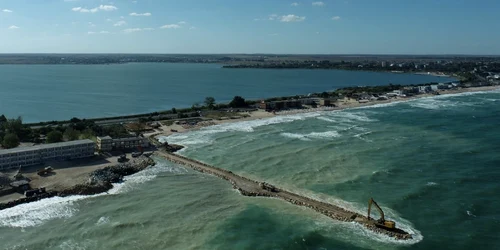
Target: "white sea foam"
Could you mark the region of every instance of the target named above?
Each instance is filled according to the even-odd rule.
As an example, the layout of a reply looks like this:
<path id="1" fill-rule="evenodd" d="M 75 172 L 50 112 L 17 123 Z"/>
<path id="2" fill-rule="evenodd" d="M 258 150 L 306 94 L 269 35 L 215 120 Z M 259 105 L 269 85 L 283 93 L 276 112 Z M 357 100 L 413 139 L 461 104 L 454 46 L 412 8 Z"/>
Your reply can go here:
<path id="1" fill-rule="evenodd" d="M 75 241 L 71 239 L 63 242 L 59 245 L 59 249 L 66 250 L 79 250 L 94 249 L 98 248 L 98 246 L 97 241 L 92 240 L 88 240 L 88 239 L 81 242 L 75 242 Z"/>
<path id="2" fill-rule="evenodd" d="M 410 222 L 400 217 L 391 209 L 383 207 L 383 210 L 386 211 L 386 218 L 390 220 L 396 221 L 397 227 L 407 232 L 412 235 L 412 239 L 408 240 L 398 240 L 383 234 L 377 233 L 364 227 L 363 225 L 353 222 L 344 222 L 333 220 L 327 220 L 316 223 L 324 227 L 342 227 L 341 234 L 344 234 L 347 241 L 351 242 L 352 236 L 352 232 L 363 237 L 358 239 L 366 238 L 366 242 L 358 242 L 359 244 L 366 245 L 364 244 L 371 245 L 370 241 L 373 240 L 384 243 L 403 245 L 410 245 L 415 244 L 423 240 L 423 236 L 420 231 L 414 228 Z M 362 214 L 366 213 L 366 207 L 362 208 L 357 204 L 351 203 L 344 201 L 330 198 L 328 202 L 352 211 Z M 338 236 L 344 238 L 340 235 Z"/>
<path id="3" fill-rule="evenodd" d="M 107 195 L 117 194 L 132 190 L 140 184 L 154 179 L 159 173 L 164 172 L 183 173 L 188 171 L 182 168 L 173 167 L 168 163 L 159 162 L 154 166 L 132 175 L 124 177 L 124 182 L 114 184 L 112 189 L 105 193 L 87 196 L 83 195 L 79 195 L 64 197 L 55 197 L 44 199 L 34 202 L 19 205 L 8 209 L 0 210 L 0 227 L 17 227 L 21 228 L 37 226 L 49 220 L 55 219 L 68 218 L 72 216 L 79 211 L 78 206 L 75 205 L 76 202 L 85 199 Z"/>
<path id="4" fill-rule="evenodd" d="M 477 216 L 475 215 L 471 212 L 472 211 L 467 210 L 466 212 L 468 216 L 475 217 Z"/>
<path id="5" fill-rule="evenodd" d="M 62 197 L 53 197 L 30 203 L 22 204 L 11 208 L 5 209 L 0 211 L 0 226 L 3 227 L 21 227 L 20 228 L 36 226 L 50 219 L 65 218 L 71 217 L 78 209 L 72 205 L 77 201 L 87 198 L 87 196 L 76 195 L 78 196 Z"/>
<path id="6" fill-rule="evenodd" d="M 429 182 L 425 185 L 430 186 L 435 186 L 439 184 L 435 182 L 434 182 Z"/>
<path id="7" fill-rule="evenodd" d="M 354 137 L 367 142 L 373 142 L 373 141 L 364 137 L 364 136 L 368 135 L 372 133 L 373 132 L 369 131 L 367 132 L 356 134 L 355 133 Z"/>
<path id="8" fill-rule="evenodd" d="M 167 137 L 159 135 L 158 139 L 161 143 L 167 141 L 170 143 L 180 144 L 185 146 L 209 144 L 213 142 L 213 135 L 215 134 L 234 131 L 241 132 L 248 132 L 246 133 L 254 132 L 254 129 L 259 127 L 296 121 L 321 116 L 317 111 L 313 113 L 305 113 L 301 114 L 277 116 L 270 118 L 266 118 L 255 120 L 221 124 L 202 128 L 198 130 L 180 134 L 175 134 Z"/>
<path id="9" fill-rule="evenodd" d="M 420 108 L 434 110 L 443 109 L 454 108 L 460 106 L 470 106 L 470 103 L 452 101 L 448 100 L 430 99 L 423 99 L 413 102 L 410 103 L 410 106 Z"/>
<path id="10" fill-rule="evenodd" d="M 370 118 L 368 116 L 369 112 L 352 112 L 348 110 L 342 110 L 344 111 L 331 112 L 324 116 L 319 117 L 317 118 L 326 121 L 335 123 L 344 122 L 355 122 L 353 123 L 362 122 L 373 122 L 378 120 Z"/>
<path id="11" fill-rule="evenodd" d="M 108 224 L 110 221 L 109 217 L 103 216 L 102 217 L 101 216 L 97 222 L 96 221 L 96 226 L 101 226 L 105 224 Z"/>
<path id="12" fill-rule="evenodd" d="M 297 139 L 305 141 L 310 141 L 313 139 L 331 139 L 342 136 L 336 131 L 328 131 L 324 132 L 312 132 L 307 134 L 289 133 L 281 133 L 280 135 L 288 138 Z"/>

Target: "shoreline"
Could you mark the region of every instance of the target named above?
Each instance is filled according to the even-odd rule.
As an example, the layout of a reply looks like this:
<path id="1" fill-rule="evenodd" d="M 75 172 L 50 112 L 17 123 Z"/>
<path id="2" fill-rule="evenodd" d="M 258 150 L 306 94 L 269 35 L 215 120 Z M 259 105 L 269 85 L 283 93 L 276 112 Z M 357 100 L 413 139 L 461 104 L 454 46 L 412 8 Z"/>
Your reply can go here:
<path id="1" fill-rule="evenodd" d="M 324 107 L 300 109 L 293 109 L 280 111 L 273 113 L 261 110 L 242 113 L 239 113 L 250 115 L 247 117 L 234 119 L 220 120 L 214 120 L 206 122 L 201 122 L 194 126 L 186 127 L 174 124 L 170 125 L 163 125 L 160 127 L 163 132 L 159 132 L 145 133 L 144 136 L 147 137 L 169 136 L 175 134 L 184 133 L 201 129 L 202 128 L 219 125 L 227 123 L 233 123 L 257 120 L 280 116 L 327 111 L 338 111 L 346 109 L 351 109 L 374 106 L 375 105 L 395 103 L 411 101 L 425 98 L 458 94 L 465 93 L 486 92 L 500 89 L 500 86 L 485 86 L 481 87 L 476 87 L 446 90 L 438 90 L 439 95 L 431 94 L 421 94 L 409 97 L 399 97 L 386 100 L 377 100 L 364 103 L 359 103 L 358 101 L 352 100 L 344 102 L 339 100 L 336 104 L 336 107 Z M 172 130 L 176 131 L 178 132 L 172 132 Z"/>
<path id="2" fill-rule="evenodd" d="M 117 162 L 117 157 L 111 157 L 95 156 L 94 158 L 88 159 L 82 159 L 70 162 L 59 162 L 49 163 L 56 171 L 55 175 L 44 177 L 37 176 L 36 171 L 41 166 L 33 166 L 22 170 L 22 173 L 31 180 L 32 188 L 37 188 L 46 187 L 49 194 L 53 196 L 81 194 L 86 194 L 86 192 L 74 187 L 89 184 L 89 177 L 97 171 L 100 171 L 111 166 L 120 166 Z M 201 129 L 207 127 L 230 123 L 267 119 L 274 117 L 306 113 L 329 111 L 336 111 L 366 107 L 377 105 L 411 101 L 423 98 L 434 97 L 437 95 L 431 94 L 423 94 L 415 96 L 403 98 L 396 98 L 380 101 L 371 101 L 367 103 L 360 103 L 354 100 L 337 103 L 338 107 L 325 107 L 289 110 L 273 113 L 261 110 L 245 112 L 246 117 L 241 117 L 233 119 L 202 121 L 195 125 L 182 126 L 178 124 L 166 125 L 162 124 L 161 128 L 162 132 L 156 132 L 145 133 L 144 136 L 153 139 L 159 136 L 169 136 L 175 134 L 180 134 Z M 439 92 L 441 96 L 451 95 L 464 93 L 485 92 L 499 90 L 500 86 L 488 86 L 484 87 L 479 87 L 440 91 Z M 22 199 L 26 199 L 23 194 L 17 193 L 0 195 L 0 210 L 2 209 L 2 205 L 10 201 Z M 22 202 L 23 203 L 39 200 L 32 198 Z M 101 189 L 95 191 L 104 192 L 107 190 Z M 109 183 L 114 183 L 117 181 L 109 181 Z M 133 173 L 129 173 L 122 176 L 128 175 Z M 135 162 L 135 159 L 130 162 Z M 135 172 L 143 170 L 141 169 Z"/>
<path id="3" fill-rule="evenodd" d="M 33 166 L 22 172 L 21 180 L 28 180 L 31 190 L 42 190 L 44 191 L 28 197 L 17 192 L 0 196 L 0 210 L 7 209 L 19 205 L 57 196 L 62 197 L 77 195 L 91 195 L 106 192 L 112 188 L 114 183 L 118 183 L 122 181 L 123 177 L 139 172 L 150 166 L 155 165 L 155 161 L 149 157 L 141 156 L 124 163 L 114 163 L 105 159 L 100 156 L 96 156 L 91 159 L 81 159 L 79 163 L 66 163 L 66 167 L 61 166 L 65 163 L 59 164 L 54 164 L 53 166 L 59 165 L 60 168 L 54 167 L 53 173 L 43 176 L 38 176 L 35 168 L 41 166 Z M 87 163 L 83 165 L 80 163 Z"/>

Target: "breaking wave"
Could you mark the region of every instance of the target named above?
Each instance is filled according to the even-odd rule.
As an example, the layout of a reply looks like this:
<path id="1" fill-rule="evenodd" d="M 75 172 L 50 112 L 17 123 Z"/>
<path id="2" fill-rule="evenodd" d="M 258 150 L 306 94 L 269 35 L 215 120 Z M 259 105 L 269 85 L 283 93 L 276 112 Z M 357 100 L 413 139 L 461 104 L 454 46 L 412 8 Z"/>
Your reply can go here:
<path id="1" fill-rule="evenodd" d="M 149 181 L 155 178 L 158 174 L 163 172 L 184 173 L 188 170 L 176 167 L 166 162 L 158 162 L 155 166 L 146 169 L 142 171 L 124 178 L 124 182 L 113 184 L 113 188 L 106 193 L 91 195 L 77 195 L 65 197 L 55 197 L 44 199 L 34 202 L 19 205 L 8 209 L 0 210 L 0 227 L 11 227 L 20 228 L 33 227 L 41 224 L 49 220 L 58 219 L 69 218 L 79 211 L 77 202 L 81 200 L 107 195 L 113 195 L 123 193 L 135 189 L 141 184 Z M 105 223 L 106 218 L 101 219 L 96 223 L 100 224 Z"/>
<path id="2" fill-rule="evenodd" d="M 328 131 L 326 132 L 314 132 L 306 134 L 290 133 L 282 133 L 279 135 L 289 138 L 293 139 L 297 139 L 305 141 L 310 141 L 313 139 L 330 139 L 342 136 L 336 131 Z"/>
<path id="3" fill-rule="evenodd" d="M 266 118 L 256 120 L 221 124 L 207 127 L 194 131 L 166 136 L 159 136 L 158 139 L 161 143 L 167 141 L 170 143 L 180 144 L 186 146 L 204 144 L 209 144 L 213 142 L 213 135 L 215 134 L 234 131 L 237 132 L 248 132 L 246 133 L 254 132 L 254 128 L 276 124 L 286 123 L 321 116 L 317 111 L 312 113 L 307 113 Z"/>

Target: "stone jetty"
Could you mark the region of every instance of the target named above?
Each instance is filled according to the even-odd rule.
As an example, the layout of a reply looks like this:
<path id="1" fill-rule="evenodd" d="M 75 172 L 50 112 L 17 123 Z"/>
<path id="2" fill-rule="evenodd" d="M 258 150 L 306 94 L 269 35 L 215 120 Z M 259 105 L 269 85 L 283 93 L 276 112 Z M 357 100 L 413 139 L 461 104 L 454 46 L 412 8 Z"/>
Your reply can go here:
<path id="1" fill-rule="evenodd" d="M 114 183 L 121 182 L 125 176 L 133 174 L 143 170 L 149 166 L 155 165 L 154 159 L 144 156 L 140 156 L 132 162 L 122 163 L 95 170 L 89 174 L 89 179 L 84 183 L 78 183 L 71 187 L 60 190 L 49 190 L 46 192 L 29 197 L 22 198 L 5 203 L 0 203 L 0 210 L 10 208 L 22 204 L 56 196 L 63 197 L 73 195 L 91 195 L 106 192 L 112 188 Z"/>
<path id="2" fill-rule="evenodd" d="M 156 154 L 163 157 L 172 162 L 189 167 L 197 171 L 213 175 L 229 181 L 242 195 L 249 196 L 259 196 L 279 198 L 295 205 L 304 206 L 314 210 L 333 219 L 346 222 L 356 222 L 375 232 L 389 236 L 399 240 L 404 240 L 413 239 L 410 234 L 400 229 L 394 229 L 390 230 L 376 226 L 375 220 L 366 218 L 367 217 L 355 212 L 349 211 L 343 208 L 296 194 L 273 186 L 264 182 L 258 182 L 239 175 L 234 174 L 230 171 L 212 166 L 196 160 L 190 159 L 186 157 L 168 152 L 161 151 L 157 151 Z"/>

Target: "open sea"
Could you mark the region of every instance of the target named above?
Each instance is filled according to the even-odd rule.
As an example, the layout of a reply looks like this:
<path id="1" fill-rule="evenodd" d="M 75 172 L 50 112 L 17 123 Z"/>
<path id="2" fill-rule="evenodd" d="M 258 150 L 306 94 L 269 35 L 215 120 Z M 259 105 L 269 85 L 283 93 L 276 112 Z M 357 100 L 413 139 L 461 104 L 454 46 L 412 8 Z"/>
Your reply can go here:
<path id="1" fill-rule="evenodd" d="M 129 64 L 95 65 L 0 65 L 0 113 L 10 117 L 22 116 L 25 122 L 34 122 L 58 120 L 68 120 L 74 117 L 85 118 L 92 118 L 154 112 L 174 108 L 183 108 L 190 107 L 195 103 L 203 103 L 206 96 L 213 96 L 219 102 L 229 102 L 234 96 L 239 95 L 247 99 L 255 99 L 279 96 L 302 95 L 314 92 L 321 92 L 349 86 L 386 85 L 390 83 L 397 84 L 409 84 L 435 82 L 446 82 L 456 80 L 451 78 L 423 75 L 331 70 L 314 70 L 232 69 L 223 69 L 219 64 L 182 64 L 160 63 L 133 63 Z"/>
<path id="2" fill-rule="evenodd" d="M 182 154 L 254 179 L 266 181 L 292 191 L 365 213 L 368 199 L 372 197 L 382 206 L 388 218 L 395 220 L 398 226 L 412 232 L 414 239 L 410 241 L 398 241 L 371 232 L 356 224 L 335 221 L 306 208 L 296 206 L 277 199 L 244 197 L 232 188 L 229 182 L 158 159 L 157 165 L 127 178 L 107 194 L 48 199 L 0 211 L 0 248 L 9 249 L 305 249 L 500 249 L 500 90 L 490 92 L 468 93 L 446 96 L 437 96 L 404 102 L 353 109 L 292 115 L 209 127 L 193 132 L 162 138 L 170 142 L 185 145 Z"/>

